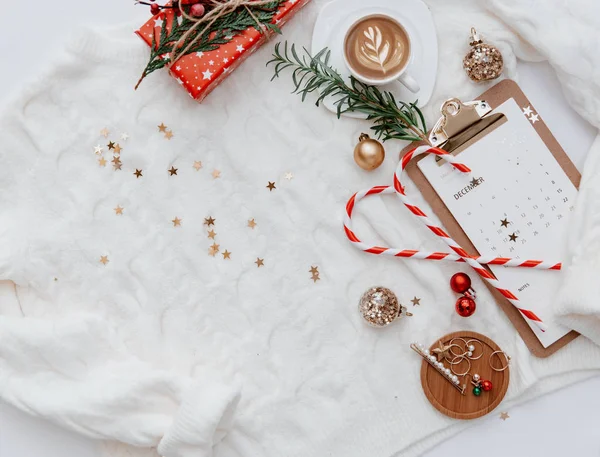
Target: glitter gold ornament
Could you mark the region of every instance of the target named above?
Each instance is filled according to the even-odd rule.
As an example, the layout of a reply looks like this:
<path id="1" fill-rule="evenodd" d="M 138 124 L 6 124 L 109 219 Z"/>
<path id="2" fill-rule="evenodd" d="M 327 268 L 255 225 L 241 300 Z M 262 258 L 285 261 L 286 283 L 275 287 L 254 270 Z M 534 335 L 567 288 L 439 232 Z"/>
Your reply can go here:
<path id="1" fill-rule="evenodd" d="M 470 79 L 476 82 L 481 82 L 495 79 L 499 77 L 503 70 L 503 57 L 499 50 L 494 46 L 483 42 L 479 36 L 475 28 L 471 28 L 471 34 L 470 43 L 471 49 L 463 59 L 463 67 Z"/>
<path id="2" fill-rule="evenodd" d="M 395 294 L 389 289 L 382 287 L 372 287 L 363 294 L 359 302 L 359 311 L 368 324 L 375 327 L 384 327 L 390 324 L 399 317 L 405 316 L 412 316 L 412 314 L 407 312 L 405 307 L 400 304 Z"/>
<path id="3" fill-rule="evenodd" d="M 369 171 L 376 169 L 382 164 L 385 158 L 385 150 L 382 144 L 378 141 L 369 137 L 369 135 L 362 133 L 359 138 L 359 142 L 354 149 L 354 161 L 363 169 Z"/>

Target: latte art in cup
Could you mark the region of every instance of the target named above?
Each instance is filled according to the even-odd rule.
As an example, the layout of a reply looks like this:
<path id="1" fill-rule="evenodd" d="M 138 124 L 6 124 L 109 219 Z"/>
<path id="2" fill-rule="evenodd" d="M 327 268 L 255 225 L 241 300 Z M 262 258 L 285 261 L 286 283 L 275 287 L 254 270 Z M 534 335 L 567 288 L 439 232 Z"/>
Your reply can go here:
<path id="1" fill-rule="evenodd" d="M 346 61 L 353 71 L 364 78 L 371 80 L 384 80 L 401 73 L 409 61 L 410 55 L 410 40 L 404 28 L 397 22 L 388 16 L 380 15 L 372 15 L 364 18 L 353 25 L 346 35 L 344 50 Z"/>

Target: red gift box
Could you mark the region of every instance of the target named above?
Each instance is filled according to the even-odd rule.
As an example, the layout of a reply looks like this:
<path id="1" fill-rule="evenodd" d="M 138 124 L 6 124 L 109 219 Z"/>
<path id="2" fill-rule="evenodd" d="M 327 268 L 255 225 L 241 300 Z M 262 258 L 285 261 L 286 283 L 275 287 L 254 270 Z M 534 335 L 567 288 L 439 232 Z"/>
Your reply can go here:
<path id="1" fill-rule="evenodd" d="M 272 31 L 260 32 L 253 26 L 232 37 L 228 43 L 221 45 L 216 50 L 189 54 L 180 57 L 169 70 L 172 76 L 187 90 L 191 97 L 200 102 L 250 55 L 266 42 L 273 33 Z M 161 28 L 165 25 L 170 28 L 175 16 L 174 10 L 169 8 L 164 10 L 145 23 L 136 33 L 148 46 L 152 46 L 153 38 L 158 41 L 160 37 Z M 283 26 L 296 12 L 311 0 L 289 0 L 281 4 L 272 21 L 279 27 Z M 169 58 L 168 54 L 165 58 Z"/>

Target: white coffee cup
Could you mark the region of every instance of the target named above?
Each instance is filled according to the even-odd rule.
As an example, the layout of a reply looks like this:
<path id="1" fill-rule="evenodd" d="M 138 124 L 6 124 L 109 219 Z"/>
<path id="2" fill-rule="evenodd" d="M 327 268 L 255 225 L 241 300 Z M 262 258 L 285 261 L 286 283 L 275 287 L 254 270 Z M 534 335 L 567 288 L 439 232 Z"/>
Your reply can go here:
<path id="1" fill-rule="evenodd" d="M 419 91 L 420 87 L 416 80 L 406 71 L 412 61 L 412 40 L 410 35 L 404 26 L 394 18 L 385 14 L 376 13 L 363 16 L 353 22 L 347 30 L 344 38 L 343 49 L 343 53 L 345 64 L 352 75 L 358 80 L 366 84 L 379 86 L 387 84 L 397 80 L 403 84 L 408 89 L 414 93 Z M 370 79 L 361 74 L 354 69 L 350 63 L 346 54 L 347 41 L 350 33 L 356 25 L 372 17 L 382 17 L 388 19 L 396 25 L 403 31 L 409 46 L 409 56 L 403 66 L 385 78 Z"/>

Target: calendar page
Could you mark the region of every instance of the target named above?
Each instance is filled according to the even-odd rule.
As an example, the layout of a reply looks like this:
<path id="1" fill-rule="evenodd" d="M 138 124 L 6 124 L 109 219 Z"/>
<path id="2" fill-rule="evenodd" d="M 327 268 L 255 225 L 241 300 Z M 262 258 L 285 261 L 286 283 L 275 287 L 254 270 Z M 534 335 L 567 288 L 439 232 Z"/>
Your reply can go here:
<path id="1" fill-rule="evenodd" d="M 562 262 L 566 252 L 566 236 L 577 190 L 532 126 L 540 117 L 529 107 L 521 107 L 511 98 L 492 111 L 507 116 L 507 122 L 485 136 L 459 154 L 460 161 L 472 170 L 471 174 L 461 173 L 446 162 L 438 163 L 432 155 L 418 162 L 419 168 L 481 255 Z M 544 333 L 533 325 L 529 325 L 545 348 L 571 331 L 550 320 L 548 309 L 552 306 L 561 283 L 561 272 L 499 266 L 491 266 L 491 270 L 504 287 L 513 292 L 523 304 L 524 308 L 534 311 L 549 327 Z"/>

